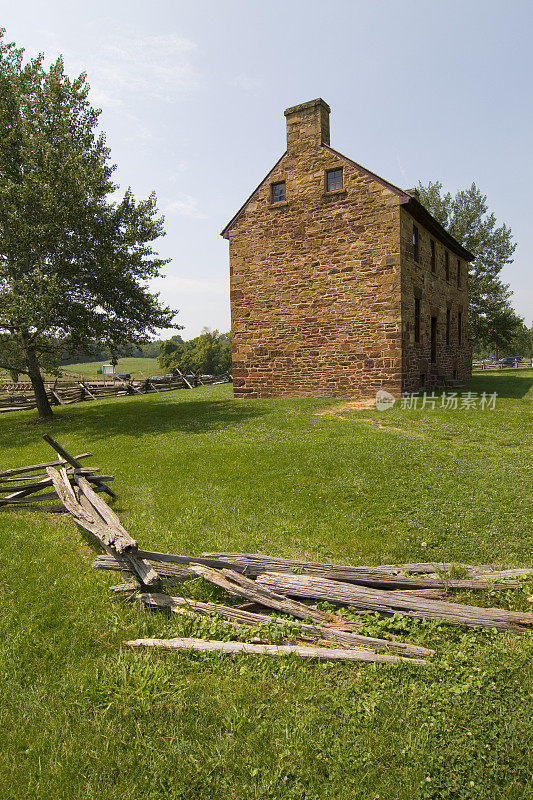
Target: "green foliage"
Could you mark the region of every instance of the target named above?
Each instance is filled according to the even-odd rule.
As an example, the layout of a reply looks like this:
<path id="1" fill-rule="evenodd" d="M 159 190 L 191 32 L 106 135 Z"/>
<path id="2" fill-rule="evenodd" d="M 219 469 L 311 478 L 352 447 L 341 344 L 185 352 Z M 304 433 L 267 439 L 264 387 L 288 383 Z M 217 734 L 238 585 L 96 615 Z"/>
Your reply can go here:
<path id="1" fill-rule="evenodd" d="M 469 333 L 475 349 L 487 347 L 497 351 L 510 345 L 523 324 L 510 305 L 511 293 L 508 286 L 500 280 L 500 273 L 505 264 L 513 263 L 512 256 L 516 248 L 510 228 L 504 224 L 498 226 L 494 213 L 488 211 L 487 197 L 482 194 L 474 183 L 467 189 L 458 191 L 455 196 L 442 192 L 442 185 L 438 180 L 425 186 L 419 183 L 419 200 L 451 234 L 476 257 L 469 267 Z"/>
<path id="2" fill-rule="evenodd" d="M 172 326 L 174 311 L 161 305 L 157 296 L 150 293 L 145 282 L 159 276 L 165 261 L 157 256 L 151 243 L 163 234 L 163 220 L 157 216 L 155 194 L 137 203 L 129 188 L 119 202 L 109 197 L 118 189 L 112 180 L 113 169 L 104 134 L 97 131 L 99 113 L 88 101 L 89 88 L 84 74 L 72 80 L 65 73 L 61 57 L 46 70 L 42 54 L 25 63 L 22 50 L 6 42 L 0 31 L 0 270 L 0 366 L 31 375 L 41 413 L 39 392 L 40 372 L 46 361 L 57 364 L 66 351 L 90 351 L 99 346 L 109 347 L 112 352 L 128 343 L 141 341 L 160 327 Z"/>
<path id="3" fill-rule="evenodd" d="M 363 632 L 385 638 L 395 636 L 437 650 L 430 667 L 318 664 L 283 658 L 130 651 L 120 645 L 126 639 L 199 635 L 243 640 L 272 630 L 235 628 L 218 619 L 193 621 L 169 613 L 143 612 L 137 604 L 110 597 L 106 587 L 122 581 L 120 574 L 90 570 L 94 556 L 67 517 L 21 510 L 0 514 L 0 674 L 2 678 L 2 724 L 0 728 L 0 787 L 4 800 L 138 800 L 281 800 L 496 800 L 531 800 L 533 637 L 527 634 L 504 634 L 394 617 L 345 614 L 362 622 Z M 142 547 L 159 551 L 199 554 L 203 551 L 236 550 L 343 563 L 368 564 L 428 561 L 525 565 L 531 562 L 531 468 L 526 456 L 530 432 L 533 370 L 477 374 L 465 387 L 472 392 L 498 392 L 496 411 L 356 410 L 337 416 L 315 414 L 334 403 L 325 399 L 235 401 L 228 386 L 210 386 L 191 391 L 127 397 L 61 407 L 47 429 L 72 452 L 93 451 L 95 464 L 116 475 L 114 509 Z M 0 415 L 0 469 L 43 461 L 48 456 L 28 411 Z M 453 594 L 460 600 L 502 607 L 531 608 L 525 591 Z M 196 599 L 233 602 L 219 590 L 198 580 L 171 589 Z"/>
<path id="4" fill-rule="evenodd" d="M 211 331 L 205 327 L 199 336 L 186 342 L 175 336 L 167 341 L 162 343 L 159 358 L 160 367 L 167 372 L 177 368 L 184 373 L 219 375 L 225 374 L 231 370 L 231 333 L 220 334 L 217 330 Z"/>

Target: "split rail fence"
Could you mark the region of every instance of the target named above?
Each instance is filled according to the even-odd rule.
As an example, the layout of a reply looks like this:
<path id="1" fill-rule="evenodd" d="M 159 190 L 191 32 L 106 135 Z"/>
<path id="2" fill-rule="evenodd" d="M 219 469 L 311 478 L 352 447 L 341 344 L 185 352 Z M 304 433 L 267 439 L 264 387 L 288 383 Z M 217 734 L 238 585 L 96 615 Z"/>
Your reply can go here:
<path id="1" fill-rule="evenodd" d="M 178 375 L 175 379 L 169 380 L 162 379 L 158 380 L 150 379 L 123 381 L 115 378 L 114 383 L 105 383 L 94 381 L 82 381 L 63 383 L 57 382 L 45 384 L 49 401 L 53 405 L 67 405 L 80 402 L 112 397 L 131 395 L 140 395 L 195 388 L 202 385 L 208 385 L 231 382 L 231 375 L 227 374 L 222 376 L 193 376 Z M 30 383 L 22 383 L 0 382 L 0 413 L 21 410 L 27 410 L 36 408 L 35 397 Z"/>

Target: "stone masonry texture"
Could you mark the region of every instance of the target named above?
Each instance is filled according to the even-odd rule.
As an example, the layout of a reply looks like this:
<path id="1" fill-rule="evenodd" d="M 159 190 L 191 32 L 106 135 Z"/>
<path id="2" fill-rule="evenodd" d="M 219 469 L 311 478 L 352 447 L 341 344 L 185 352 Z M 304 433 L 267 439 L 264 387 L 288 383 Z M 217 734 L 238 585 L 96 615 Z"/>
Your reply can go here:
<path id="1" fill-rule="evenodd" d="M 382 388 L 394 395 L 464 379 L 470 375 L 471 353 L 467 330 L 467 278 L 469 254 L 453 241 L 411 196 L 329 148 L 329 106 L 321 99 L 287 109 L 287 151 L 222 233 L 229 240 L 234 394 L 239 397 L 307 396 L 355 397 L 372 395 Z M 326 173 L 333 169 L 342 169 L 343 188 L 327 192 Z M 285 201 L 272 203 L 272 184 L 285 181 Z M 415 336 L 415 297 L 420 301 L 420 337 Z M 418 262 L 413 245 L 413 224 L 418 228 Z M 448 251 L 449 281 L 445 273 L 445 252 Z M 431 239 L 434 243 L 435 265 L 431 263 Z M 461 264 L 460 286 L 457 279 L 457 261 Z M 459 343 L 459 318 L 462 329 Z"/>

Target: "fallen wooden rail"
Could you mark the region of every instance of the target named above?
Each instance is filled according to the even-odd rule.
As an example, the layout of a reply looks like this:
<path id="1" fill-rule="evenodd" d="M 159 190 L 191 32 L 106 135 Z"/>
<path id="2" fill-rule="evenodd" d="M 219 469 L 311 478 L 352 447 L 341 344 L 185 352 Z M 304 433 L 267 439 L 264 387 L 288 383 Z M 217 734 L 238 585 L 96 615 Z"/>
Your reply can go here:
<path id="1" fill-rule="evenodd" d="M 310 607 L 269 590 L 237 573 L 230 570 L 220 571 L 197 564 L 190 564 L 190 570 L 217 586 L 226 590 L 231 594 L 245 598 L 283 613 L 289 614 L 298 618 L 323 623 L 339 621 L 334 615 Z"/>
<path id="2" fill-rule="evenodd" d="M 292 645 L 257 644 L 238 642 L 231 642 L 186 638 L 160 639 L 147 638 L 127 641 L 123 644 L 130 647 L 140 647 L 144 646 L 165 649 L 174 649 L 191 650 L 205 652 L 220 652 L 228 654 L 244 653 L 248 654 L 276 656 L 294 655 L 304 658 L 317 660 L 338 662 L 355 661 L 397 664 L 403 662 L 415 665 L 426 665 L 427 661 L 420 659 L 413 659 L 395 655 L 379 654 L 367 649 L 331 649 L 324 647 L 311 647 Z"/>
<path id="3" fill-rule="evenodd" d="M 196 579 L 197 575 L 188 570 L 167 563 L 154 560 L 146 557 L 145 551 L 139 550 L 136 553 L 151 564 L 160 576 L 165 578 L 166 582 L 171 584 L 175 584 Z M 92 564 L 93 569 L 120 571 L 129 570 L 128 563 L 117 554 L 110 555 L 106 554 L 101 554 L 96 557 Z"/>
<path id="4" fill-rule="evenodd" d="M 70 484 L 65 468 L 61 468 L 59 472 L 52 467 L 48 467 L 47 472 L 62 503 L 72 516 L 77 525 L 94 536 L 105 551 L 111 555 L 121 557 L 142 586 L 160 586 L 160 577 L 150 563 L 137 555 L 137 543 L 122 526 L 117 516 L 107 504 L 94 492 L 86 479 L 79 475 L 75 477 L 79 498 Z"/>
<path id="5" fill-rule="evenodd" d="M 59 457 L 63 459 L 76 469 L 83 468 L 79 461 L 79 460 L 72 456 L 56 441 L 48 434 L 44 434 L 42 438 L 55 450 Z M 110 497 L 116 497 L 115 493 L 107 486 L 102 478 L 96 478 L 95 481 L 96 485 L 100 486 Z"/>
<path id="6" fill-rule="evenodd" d="M 140 595 L 141 602 L 147 607 L 158 608 L 168 608 L 172 611 L 192 610 L 201 614 L 212 616 L 220 616 L 234 623 L 254 627 L 263 624 L 274 625 L 283 627 L 287 625 L 286 619 L 264 614 L 253 613 L 245 610 L 214 603 L 205 603 L 181 597 L 172 597 L 168 595 L 155 593 L 149 594 L 145 593 Z M 375 650 L 384 650 L 404 655 L 429 656 L 434 654 L 433 650 L 407 643 L 371 637 L 355 634 L 337 627 L 330 627 L 316 626 L 304 623 L 297 623 L 298 629 L 298 638 L 304 638 L 331 641 L 346 647 L 363 647 Z M 350 626 L 347 621 L 346 627 Z"/>
<path id="7" fill-rule="evenodd" d="M 435 600 L 418 596 L 406 591 L 388 591 L 349 584 L 306 575 L 293 575 L 277 573 L 266 573 L 258 577 L 256 584 L 267 590 L 296 597 L 317 600 L 324 600 L 349 607 L 389 614 L 400 612 L 408 616 L 424 619 L 443 620 L 455 625 L 466 625 L 472 627 L 487 627 L 499 630 L 525 630 L 533 627 L 533 613 L 508 611 L 495 608 L 484 608 Z"/>
<path id="8" fill-rule="evenodd" d="M 53 444 L 59 456 L 58 460 L 45 462 L 6 470 L 0 473 L 0 507 L 20 506 L 29 507 L 39 504 L 41 511 L 43 502 L 54 501 L 58 499 L 56 493 L 42 493 L 45 489 L 54 486 L 50 477 L 45 470 L 54 466 L 65 467 L 69 482 L 74 483 L 75 473 L 82 476 L 94 485 L 95 491 L 106 491 L 114 495 L 106 484 L 115 478 L 111 475 L 96 475 L 99 471 L 99 467 L 84 467 L 81 463 L 81 459 L 88 457 L 91 453 L 85 453 L 75 456 L 71 456 L 56 442 L 47 435 L 46 440 Z M 55 511 L 63 510 L 61 506 L 54 505 L 45 510 Z"/>
<path id="9" fill-rule="evenodd" d="M 402 575 L 408 566 L 410 572 L 415 572 L 414 566 L 425 568 L 432 567 L 432 572 L 436 572 L 438 564 L 410 565 L 388 565 L 375 567 L 366 567 L 344 566 L 278 558 L 254 554 L 234 553 L 204 553 L 203 557 L 222 560 L 250 577 L 260 575 L 267 572 L 293 573 L 297 571 L 303 574 L 384 589 L 487 589 L 493 588 L 501 590 L 518 588 L 520 584 L 515 580 L 508 580 L 495 584 L 496 578 L 489 572 L 468 579 L 455 579 L 451 577 L 416 577 L 412 575 Z"/>

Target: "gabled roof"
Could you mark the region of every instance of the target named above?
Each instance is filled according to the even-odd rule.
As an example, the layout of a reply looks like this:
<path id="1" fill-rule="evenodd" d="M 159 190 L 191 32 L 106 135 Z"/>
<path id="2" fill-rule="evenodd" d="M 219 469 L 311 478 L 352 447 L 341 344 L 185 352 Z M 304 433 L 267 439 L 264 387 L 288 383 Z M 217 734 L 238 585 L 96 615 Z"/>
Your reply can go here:
<path id="1" fill-rule="evenodd" d="M 274 171 L 286 155 L 286 150 L 272 168 L 253 191 L 222 231 L 220 235 L 226 238 L 230 229 L 240 216 L 254 196 L 264 183 Z"/>
<path id="2" fill-rule="evenodd" d="M 398 196 L 400 205 L 404 206 L 408 213 L 451 250 L 465 261 L 472 261 L 475 257 L 454 238 L 430 213 L 415 197 L 398 187 L 327 145 L 323 144 L 323 148 L 357 169 L 360 172 L 373 179 Z M 228 238 L 228 232 L 241 215 L 256 193 L 278 166 L 285 156 L 285 152 L 254 190 L 234 216 L 225 227 L 221 233 L 224 238 Z"/>

